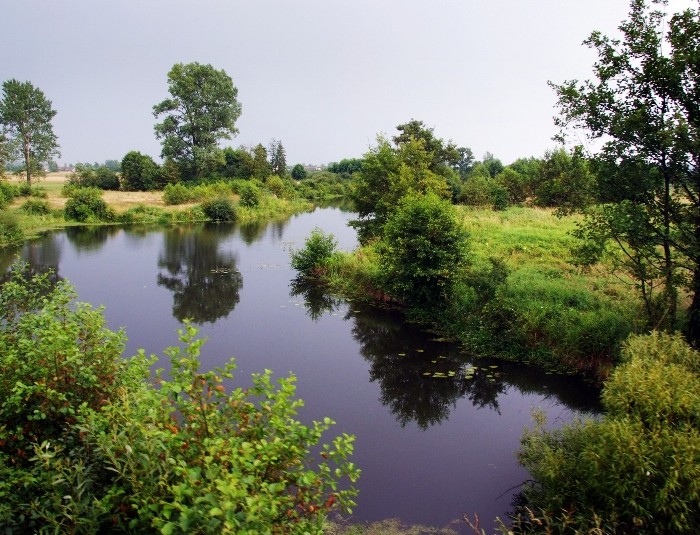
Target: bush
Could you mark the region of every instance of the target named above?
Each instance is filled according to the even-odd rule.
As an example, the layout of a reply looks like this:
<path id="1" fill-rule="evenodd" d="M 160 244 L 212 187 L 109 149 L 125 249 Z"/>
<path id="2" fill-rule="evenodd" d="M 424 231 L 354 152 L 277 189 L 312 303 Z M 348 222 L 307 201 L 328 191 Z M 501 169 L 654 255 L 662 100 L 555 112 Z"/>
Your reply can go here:
<path id="1" fill-rule="evenodd" d="M 623 352 L 625 363 L 616 369 L 605 386 L 603 400 L 607 413 L 603 419 L 567 426 L 557 431 L 546 431 L 541 420 L 535 430 L 524 433 L 519 458 L 537 483 L 524 489 L 528 507 L 551 517 L 558 516 L 561 511 L 567 513 L 567 530 L 589 531 L 602 521 L 606 532 L 665 533 L 694 533 L 700 518 L 700 431 L 698 415 L 700 408 L 700 354 L 688 347 L 679 335 L 655 334 L 633 337 L 628 341 Z M 566 527 L 560 524 L 555 531 L 564 532 Z"/>
<path id="2" fill-rule="evenodd" d="M 206 216 L 213 221 L 232 222 L 236 220 L 236 211 L 230 199 L 226 197 L 219 197 L 205 201 L 202 205 L 202 209 Z"/>
<path id="3" fill-rule="evenodd" d="M 66 203 L 65 208 L 66 218 L 81 222 L 85 222 L 92 218 L 101 221 L 108 221 L 113 219 L 114 215 L 108 208 L 107 204 L 101 197 L 101 190 L 94 188 L 75 188 L 70 191 L 70 197 Z"/>
<path id="4" fill-rule="evenodd" d="M 385 287 L 393 297 L 409 306 L 426 309 L 445 301 L 451 295 L 454 283 L 458 278 L 466 260 L 467 234 L 456 216 L 453 206 L 433 193 L 423 194 L 413 194 L 403 197 L 385 224 L 379 247 L 380 262 Z"/>
<path id="5" fill-rule="evenodd" d="M 266 188 L 273 194 L 280 198 L 284 196 L 285 190 L 285 184 L 282 178 L 278 176 L 274 175 L 269 177 L 265 183 Z"/>
<path id="6" fill-rule="evenodd" d="M 47 201 L 43 200 L 35 199 L 29 199 L 19 208 L 24 212 L 31 215 L 47 215 L 52 211 Z"/>
<path id="7" fill-rule="evenodd" d="M 4 212 L 0 212 L 0 244 L 7 244 L 21 241 L 24 237 L 23 232 L 15 215 Z"/>
<path id="8" fill-rule="evenodd" d="M 328 418 L 305 427 L 296 418 L 296 410 L 303 403 L 295 398 L 294 376 L 273 382 L 270 371 L 253 376 L 253 388 L 227 390 L 223 383 L 232 381 L 233 360 L 224 368 L 206 372 L 200 370 L 199 352 L 203 341 L 195 339 L 196 330 L 188 324 L 180 333 L 183 346 L 166 349 L 171 365 L 167 380 L 159 370 L 154 386 L 149 380 L 153 358 L 147 359 L 142 351 L 132 359 L 121 358 L 124 336 L 105 329 L 102 313 L 84 305 L 72 306 L 73 290 L 63 282 L 52 288 L 48 275 L 34 276 L 13 268 L 12 280 L 0 287 L 0 526 L 8 533 L 320 533 L 324 516 L 337 509 L 349 511 L 355 492 L 351 485 L 360 473 L 347 458 L 353 450 L 353 437 L 344 434 L 329 444 L 319 445 L 321 435 L 333 422 Z M 312 450 L 323 459 L 314 461 Z M 339 490 L 341 479 L 348 490 Z"/>
<path id="9" fill-rule="evenodd" d="M 20 196 L 19 188 L 3 179 L 0 179 L 0 209 L 5 207 L 13 201 L 16 197 Z"/>
<path id="10" fill-rule="evenodd" d="M 241 186 L 239 190 L 240 199 L 239 203 L 245 207 L 252 208 L 258 206 L 261 200 L 262 195 L 259 189 L 254 183 L 247 182 Z"/>
<path id="11" fill-rule="evenodd" d="M 163 192 L 163 200 L 166 205 L 177 205 L 192 202 L 196 199 L 192 191 L 181 183 L 175 184 L 167 184 Z"/>
<path id="12" fill-rule="evenodd" d="M 335 252 L 338 243 L 332 234 L 325 234 L 320 228 L 314 228 L 309 237 L 305 240 L 304 247 L 291 253 L 291 267 L 306 276 L 315 275 L 325 267 Z"/>
<path id="13" fill-rule="evenodd" d="M 78 187 L 89 188 L 96 188 L 104 190 L 118 190 L 120 186 L 119 180 L 115 171 L 107 167 L 103 166 L 93 167 L 88 164 L 77 164 L 74 172 L 69 175 L 68 179 L 68 183 Z"/>

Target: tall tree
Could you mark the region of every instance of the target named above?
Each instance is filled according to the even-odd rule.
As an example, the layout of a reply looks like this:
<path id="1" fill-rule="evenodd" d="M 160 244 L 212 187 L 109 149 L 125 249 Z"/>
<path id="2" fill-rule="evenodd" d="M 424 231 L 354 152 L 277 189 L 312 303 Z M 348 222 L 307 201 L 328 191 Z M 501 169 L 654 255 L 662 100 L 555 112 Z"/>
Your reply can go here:
<path id="1" fill-rule="evenodd" d="M 607 201 L 613 201 L 602 214 L 589 222 L 590 229 L 620 242 L 634 255 L 644 255 L 645 251 L 657 251 L 658 255 L 647 259 L 659 271 L 664 290 L 663 319 L 669 328 L 675 327 L 679 283 L 686 272 L 691 300 L 687 328 L 689 338 L 696 346 L 700 341 L 700 10 L 690 9 L 674 14 L 669 22 L 663 10 L 666 0 L 631 0 L 629 19 L 620 24 L 622 39 L 612 39 L 595 32 L 584 43 L 597 51 L 598 60 L 594 65 L 594 79 L 581 83 L 575 80 L 555 85 L 561 116 L 558 122 L 564 135 L 567 127 L 581 127 L 593 137 L 605 140 L 600 153 L 599 181 Z M 615 234 L 622 220 L 631 221 L 624 213 L 635 213 L 634 225 L 624 224 L 625 234 Z"/>
<path id="2" fill-rule="evenodd" d="M 269 162 L 272 174 L 284 178 L 286 174 L 286 156 L 284 148 L 281 141 L 274 139 L 272 139 L 269 146 Z"/>
<path id="3" fill-rule="evenodd" d="M 262 144 L 258 144 L 252 149 L 253 159 L 253 177 L 263 181 L 267 179 L 271 172 L 271 168 L 268 159 L 268 154 L 266 149 Z"/>
<path id="4" fill-rule="evenodd" d="M 47 163 L 54 156 L 59 156 L 57 137 L 53 131 L 52 120 L 56 113 L 51 103 L 40 89 L 36 88 L 29 82 L 21 82 L 13 79 L 3 82 L 3 97 L 0 101 L 0 125 L 7 139 L 7 146 L 9 154 L 12 159 L 22 160 L 24 164 L 20 171 L 25 173 L 27 184 L 31 186 L 31 178 L 37 176 L 43 176 L 44 172 L 42 164 Z"/>
<path id="5" fill-rule="evenodd" d="M 241 106 L 237 99 L 237 89 L 225 71 L 216 69 L 210 65 L 195 63 L 183 64 L 178 62 L 168 74 L 168 84 L 171 97 L 154 106 L 154 117 L 164 119 L 155 125 L 156 137 L 162 140 L 162 156 L 173 160 L 181 166 L 182 176 L 201 178 L 216 161 L 218 140 L 229 139 L 238 132 L 234 125 L 241 112 Z"/>

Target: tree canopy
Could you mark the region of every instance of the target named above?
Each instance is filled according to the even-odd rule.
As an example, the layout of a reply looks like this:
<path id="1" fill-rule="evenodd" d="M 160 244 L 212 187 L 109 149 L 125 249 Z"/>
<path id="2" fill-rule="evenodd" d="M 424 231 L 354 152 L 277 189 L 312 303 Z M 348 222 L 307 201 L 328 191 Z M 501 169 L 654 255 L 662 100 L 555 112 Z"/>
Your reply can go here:
<path id="1" fill-rule="evenodd" d="M 200 177 L 215 164 L 218 140 L 229 139 L 238 132 L 234 125 L 241 112 L 241 106 L 237 99 L 237 89 L 225 71 L 216 69 L 208 64 L 191 63 L 187 64 L 177 63 L 168 74 L 168 86 L 171 97 L 154 106 L 153 111 L 156 118 L 162 117 L 162 121 L 154 126 L 156 135 L 162 142 L 161 156 L 172 159 L 180 165 L 182 177 Z"/>
<path id="2" fill-rule="evenodd" d="M 36 88 L 29 82 L 20 82 L 12 78 L 3 83 L 3 97 L 0 101 L 0 126 L 5 136 L 5 151 L 9 154 L 9 159 L 22 160 L 24 164 L 20 171 L 25 173 L 27 184 L 31 184 L 32 177 L 44 175 L 42 164 L 47 163 L 52 157 L 60 155 L 57 138 L 53 131 L 52 121 L 56 113 L 51 103 L 40 89 Z"/>
<path id="3" fill-rule="evenodd" d="M 569 127 L 582 128 L 589 136 L 605 141 L 598 155 L 600 192 L 606 201 L 614 201 L 589 219 L 588 230 L 600 240 L 615 243 L 628 258 L 633 259 L 630 272 L 636 278 L 642 294 L 656 286 L 661 285 L 659 315 L 650 322 L 654 326 L 676 327 L 679 286 L 685 281 L 691 296 L 687 327 L 690 340 L 696 345 L 700 339 L 700 13 L 692 8 L 673 15 L 669 21 L 662 8 L 667 4 L 664 0 L 631 0 L 629 18 L 620 25 L 622 39 L 612 39 L 596 31 L 584 43 L 596 51 L 598 59 L 594 65 L 594 79 L 582 83 L 576 80 L 553 86 L 557 93 L 563 139 Z"/>

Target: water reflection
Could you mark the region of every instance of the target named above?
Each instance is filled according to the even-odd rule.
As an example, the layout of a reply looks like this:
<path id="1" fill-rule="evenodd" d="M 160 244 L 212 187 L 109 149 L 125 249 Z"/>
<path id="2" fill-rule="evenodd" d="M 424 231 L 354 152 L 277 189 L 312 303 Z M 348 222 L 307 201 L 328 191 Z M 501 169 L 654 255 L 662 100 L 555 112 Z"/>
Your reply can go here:
<path id="1" fill-rule="evenodd" d="M 4 255 L 0 255 L 0 282 L 4 282 L 10 278 L 9 269 L 16 260 L 20 260 L 27 263 L 27 268 L 26 275 L 31 276 L 50 273 L 49 280 L 56 283 L 64 278 L 59 275 L 59 267 L 61 255 L 61 249 L 54 234 L 50 234 L 40 241 L 29 241 L 22 245 L 3 250 Z"/>
<path id="2" fill-rule="evenodd" d="M 109 238 L 122 231 L 121 227 L 115 226 L 104 226 L 99 225 L 95 226 L 66 227 L 65 234 L 69 242 L 79 251 L 96 251 L 102 248 Z"/>
<path id="3" fill-rule="evenodd" d="M 290 283 L 290 297 L 299 297 L 303 299 L 303 304 L 310 319 L 316 322 L 325 314 L 335 312 L 345 301 L 328 293 L 324 287 L 320 285 L 302 277 L 294 278 Z"/>
<path id="4" fill-rule="evenodd" d="M 233 252 L 220 250 L 222 241 L 234 232 L 235 226 L 223 224 L 219 225 L 210 224 L 197 227 L 173 227 L 164 231 L 163 247 L 158 260 L 159 272 L 157 276 L 157 284 L 173 292 L 173 316 L 179 320 L 189 319 L 196 323 L 214 322 L 219 319 L 227 317 L 240 300 L 239 293 L 243 283 L 242 277 L 237 268 L 237 257 Z"/>
<path id="5" fill-rule="evenodd" d="M 381 388 L 381 402 L 390 409 L 402 427 L 414 421 L 422 430 L 447 420 L 458 399 L 466 397 L 478 408 L 487 407 L 498 412 L 498 396 L 507 390 L 499 373 L 488 368 L 466 367 L 464 358 L 453 346 L 428 340 L 394 316 L 384 311 L 373 311 L 363 310 L 358 314 L 354 314 L 353 336 L 360 345 L 361 354 L 370 364 L 370 380 L 378 382 Z"/>

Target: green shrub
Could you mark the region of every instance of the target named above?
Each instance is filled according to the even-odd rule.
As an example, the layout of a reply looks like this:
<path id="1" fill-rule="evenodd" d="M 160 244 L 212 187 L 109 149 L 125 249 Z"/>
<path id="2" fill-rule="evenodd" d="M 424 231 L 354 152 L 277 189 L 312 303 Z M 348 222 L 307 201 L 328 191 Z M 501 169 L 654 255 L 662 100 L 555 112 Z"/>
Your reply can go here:
<path id="1" fill-rule="evenodd" d="M 679 335 L 655 334 L 632 337 L 623 350 L 624 363 L 615 370 L 605 386 L 603 400 L 607 413 L 603 419 L 566 426 L 559 431 L 546 431 L 541 419 L 536 429 L 525 433 L 519 458 L 537 483 L 527 487 L 524 494 L 528 507 L 554 518 L 562 511 L 566 513 L 568 526 L 558 525 L 555 532 L 589 531 L 602 521 L 605 531 L 625 533 L 694 533 L 700 520 L 700 393 L 700 354 L 686 346 Z"/>
<path id="2" fill-rule="evenodd" d="M 189 202 L 193 202 L 195 198 L 192 191 L 181 183 L 174 184 L 167 184 L 163 191 L 163 200 L 166 205 L 175 205 L 184 204 Z"/>
<path id="3" fill-rule="evenodd" d="M 19 188 L 3 179 L 0 179 L 0 208 L 3 208 L 9 204 L 14 199 L 20 195 Z"/>
<path id="4" fill-rule="evenodd" d="M 68 183 L 74 186 L 85 188 L 96 188 L 104 190 L 118 190 L 121 186 L 117 175 L 115 171 L 107 167 L 103 166 L 94 167 L 88 164 L 77 164 L 74 172 L 68 176 Z"/>
<path id="5" fill-rule="evenodd" d="M 0 212 L 0 244 L 7 244 L 21 241 L 24 237 L 23 232 L 15 215 L 5 212 Z"/>
<path id="6" fill-rule="evenodd" d="M 273 194 L 280 198 L 284 196 L 285 190 L 285 184 L 282 178 L 278 176 L 274 175 L 269 177 L 265 183 L 265 187 Z"/>
<path id="7" fill-rule="evenodd" d="M 467 235 L 451 204 L 433 193 L 423 194 L 413 194 L 403 197 L 385 224 L 379 247 L 379 257 L 385 287 L 393 297 L 411 307 L 426 309 L 446 301 L 452 292 L 454 282 L 458 279 L 465 264 L 467 245 Z"/>
<path id="8" fill-rule="evenodd" d="M 202 202 L 202 209 L 207 218 L 213 221 L 232 222 L 236 220 L 236 211 L 231 200 L 227 197 L 219 197 Z"/>
<path id="9" fill-rule="evenodd" d="M 240 186 L 239 192 L 240 198 L 239 202 L 242 206 L 250 208 L 258 206 L 260 203 L 262 195 L 259 188 L 254 184 L 250 182 L 246 182 Z"/>
<path id="10" fill-rule="evenodd" d="M 114 219 L 114 215 L 108 208 L 107 204 L 101 197 L 101 190 L 94 188 L 75 188 L 70 191 L 70 197 L 67 201 L 65 207 L 66 218 L 81 222 L 85 222 L 91 219 L 102 221 L 108 221 Z"/>
<path id="11" fill-rule="evenodd" d="M 155 359 L 147 359 L 142 351 L 132 359 L 122 359 L 124 335 L 106 330 L 102 312 L 73 302 L 74 290 L 62 282 L 52 287 L 49 275 L 32 276 L 14 267 L 11 280 L 0 287 L 0 525 L 7 533 L 321 533 L 324 516 L 337 509 L 349 511 L 355 491 L 351 486 L 360 473 L 348 459 L 353 449 L 353 437 L 343 434 L 329 444 L 319 445 L 321 435 L 333 422 L 329 419 L 306 426 L 297 421 L 294 376 L 273 382 L 270 371 L 253 376 L 253 388 L 235 388 L 228 393 L 223 383 L 233 381 L 233 360 L 224 368 L 201 372 L 199 354 L 203 341 L 195 339 L 196 330 L 188 324 L 180 333 L 183 346 L 166 349 L 171 365 L 167 380 L 160 369 L 156 374 L 156 385 L 150 383 L 150 369 Z"/>
<path id="12" fill-rule="evenodd" d="M 332 234 L 325 234 L 320 228 L 314 228 L 309 237 L 305 240 L 304 247 L 291 253 L 291 267 L 306 276 L 318 274 L 326 265 L 335 252 L 338 243 Z"/>
<path id="13" fill-rule="evenodd" d="M 31 215 L 47 215 L 52 211 L 47 201 L 43 200 L 35 199 L 29 199 L 19 208 L 24 212 Z"/>

